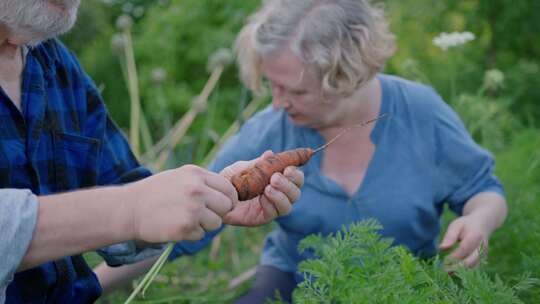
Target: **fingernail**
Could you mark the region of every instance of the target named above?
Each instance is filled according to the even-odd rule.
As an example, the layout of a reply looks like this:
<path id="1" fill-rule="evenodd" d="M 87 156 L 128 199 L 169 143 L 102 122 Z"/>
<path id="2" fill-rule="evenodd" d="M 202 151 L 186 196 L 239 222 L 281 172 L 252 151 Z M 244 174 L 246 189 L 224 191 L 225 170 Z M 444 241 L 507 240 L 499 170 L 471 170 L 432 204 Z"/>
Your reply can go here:
<path id="1" fill-rule="evenodd" d="M 288 181 L 287 180 L 283 175 L 279 175 L 278 182 L 281 185 L 286 185 L 284 184 Z"/>
<path id="2" fill-rule="evenodd" d="M 272 179 L 271 184 L 272 182 L 275 186 L 279 186 L 281 182 L 281 176 L 277 174 L 275 174 L 272 177 Z"/>

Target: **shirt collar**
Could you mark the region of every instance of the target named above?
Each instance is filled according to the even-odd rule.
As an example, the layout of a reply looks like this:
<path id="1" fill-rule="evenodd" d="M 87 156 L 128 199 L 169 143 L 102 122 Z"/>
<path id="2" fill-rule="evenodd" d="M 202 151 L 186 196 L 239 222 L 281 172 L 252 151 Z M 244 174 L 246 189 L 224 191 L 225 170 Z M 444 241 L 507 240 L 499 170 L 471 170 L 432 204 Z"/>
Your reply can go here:
<path id="1" fill-rule="evenodd" d="M 45 66 L 50 68 L 55 66 L 56 64 L 60 62 L 60 58 L 57 50 L 56 43 L 57 45 L 56 39 L 49 39 L 33 47 L 28 47 L 30 52 L 32 56 L 36 57 L 40 63 L 44 64 Z"/>

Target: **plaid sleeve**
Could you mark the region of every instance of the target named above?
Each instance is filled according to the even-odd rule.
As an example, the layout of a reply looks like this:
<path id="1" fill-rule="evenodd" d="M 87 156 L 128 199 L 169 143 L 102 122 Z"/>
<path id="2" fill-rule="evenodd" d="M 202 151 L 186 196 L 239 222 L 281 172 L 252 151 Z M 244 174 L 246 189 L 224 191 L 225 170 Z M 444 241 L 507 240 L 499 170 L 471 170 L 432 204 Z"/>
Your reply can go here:
<path id="1" fill-rule="evenodd" d="M 150 171 L 138 163 L 129 146 L 126 139 L 118 127 L 112 120 L 106 109 L 102 99 L 91 79 L 85 75 L 85 83 L 88 106 L 88 114 L 86 122 L 89 128 L 101 133 L 101 142 L 99 160 L 98 185 L 124 184 L 138 180 L 151 175 Z M 139 261 L 158 254 L 163 250 L 163 246 L 159 244 L 153 247 L 140 248 L 134 241 L 128 241 L 123 243 L 115 244 L 101 249 L 97 251 L 105 260 L 109 266 L 115 266 L 132 263 Z M 96 128 L 96 126 L 101 126 L 101 128 Z"/>
<path id="2" fill-rule="evenodd" d="M 150 171 L 139 164 L 137 160 L 133 154 L 125 137 L 118 127 L 112 120 L 106 109 L 103 100 L 93 82 L 86 74 L 85 77 L 85 83 L 87 102 L 87 115 L 86 122 L 87 130 L 91 130 L 91 132 L 99 132 L 98 136 L 101 140 L 99 160 L 98 185 L 122 184 L 135 181 L 151 175 Z"/>
<path id="3" fill-rule="evenodd" d="M 85 136 L 99 140 L 98 164 L 96 169 L 97 173 L 97 185 L 107 185 L 124 184 L 142 179 L 151 175 L 149 170 L 141 166 L 133 154 L 125 137 L 119 128 L 113 121 L 106 108 L 105 104 L 94 83 L 81 67 L 76 57 L 60 43 L 61 52 L 70 66 L 70 70 L 82 81 L 86 103 L 83 127 Z M 97 251 L 110 266 L 132 263 L 158 254 L 163 250 L 163 246 L 158 244 L 154 246 L 141 248 L 133 241 L 128 241 L 103 248 Z"/>
<path id="4" fill-rule="evenodd" d="M 97 88 L 90 76 L 86 73 L 75 55 L 65 47 L 61 41 L 56 39 L 49 41 L 58 57 L 56 68 L 59 80 L 58 82 L 70 87 L 70 94 L 74 94 L 77 100 L 65 106 L 70 108 L 61 110 L 69 115 L 76 123 L 79 135 L 98 140 L 99 144 L 97 153 L 96 178 L 95 184 L 102 185 L 122 184 L 135 181 L 151 175 L 149 170 L 141 166 L 133 154 L 125 137 L 113 121 Z"/>

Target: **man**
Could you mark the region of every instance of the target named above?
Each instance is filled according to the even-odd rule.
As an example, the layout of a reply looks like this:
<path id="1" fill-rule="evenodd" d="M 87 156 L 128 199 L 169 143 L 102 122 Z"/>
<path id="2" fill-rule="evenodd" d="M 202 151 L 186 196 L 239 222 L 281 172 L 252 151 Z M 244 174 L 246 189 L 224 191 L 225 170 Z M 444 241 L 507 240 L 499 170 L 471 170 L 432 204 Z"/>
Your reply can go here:
<path id="1" fill-rule="evenodd" d="M 216 229 L 224 223 L 248 226 L 261 225 L 289 212 L 292 203 L 299 197 L 304 175 L 298 170 L 288 168 L 286 176 L 276 173 L 264 194 L 252 200 L 238 203 L 237 192 L 227 178 L 254 164 L 252 162 L 239 162 L 217 174 L 195 166 L 185 166 L 149 177 L 150 172 L 138 164 L 121 133 L 111 120 L 95 86 L 79 65 L 76 59 L 55 37 L 69 30 L 75 21 L 80 0 L 0 0 L 0 257 L 0 303 L 86 303 L 95 301 L 102 291 L 97 279 L 80 254 L 87 251 L 105 247 L 99 251 L 111 266 L 137 261 L 160 252 L 161 246 L 149 246 L 148 243 L 201 239 L 206 232 Z M 99 185 L 122 185 L 126 185 L 72 191 Z"/>

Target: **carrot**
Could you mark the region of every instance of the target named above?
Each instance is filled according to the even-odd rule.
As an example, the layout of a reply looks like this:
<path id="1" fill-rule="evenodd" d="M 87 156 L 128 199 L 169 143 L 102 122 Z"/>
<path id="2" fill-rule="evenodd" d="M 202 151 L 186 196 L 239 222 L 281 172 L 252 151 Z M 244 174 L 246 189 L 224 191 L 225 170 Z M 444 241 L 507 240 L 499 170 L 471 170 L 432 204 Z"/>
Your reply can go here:
<path id="1" fill-rule="evenodd" d="M 311 157 L 314 153 L 314 150 L 309 148 L 300 148 L 291 150 L 275 154 L 257 162 L 254 167 L 244 171 L 239 174 L 232 177 L 231 181 L 235 187 L 238 193 L 239 200 L 242 201 L 251 199 L 260 195 L 264 192 L 265 187 L 270 183 L 270 179 L 274 172 L 283 172 L 287 166 L 301 166 L 308 162 Z"/>
<path id="2" fill-rule="evenodd" d="M 238 197 L 240 201 L 248 200 L 256 197 L 262 194 L 269 183 L 272 175 L 278 172 L 282 172 L 289 166 L 294 166 L 298 167 L 307 163 L 315 153 L 324 149 L 342 135 L 351 129 L 358 126 L 363 126 L 379 119 L 388 114 L 383 114 L 378 117 L 346 129 L 322 146 L 316 149 L 306 148 L 299 148 L 278 153 L 256 162 L 254 167 L 243 171 L 231 178 L 231 181 L 238 193 Z"/>

